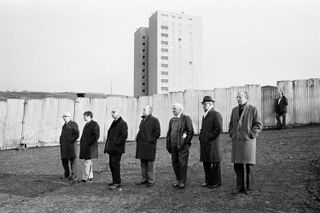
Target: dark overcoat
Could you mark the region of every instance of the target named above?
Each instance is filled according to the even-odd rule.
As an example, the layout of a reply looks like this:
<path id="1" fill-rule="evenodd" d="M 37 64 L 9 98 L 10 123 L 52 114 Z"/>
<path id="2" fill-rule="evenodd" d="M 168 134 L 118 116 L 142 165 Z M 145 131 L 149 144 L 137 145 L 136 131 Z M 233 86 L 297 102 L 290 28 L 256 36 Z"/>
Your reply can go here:
<path id="1" fill-rule="evenodd" d="M 220 145 L 220 135 L 222 131 L 222 124 L 223 120 L 221 114 L 212 108 L 202 120 L 202 124 L 200 133 L 199 137 L 200 143 L 200 161 L 205 162 L 220 162 L 222 158 L 221 150 Z"/>
<path id="2" fill-rule="evenodd" d="M 128 136 L 128 128 L 127 123 L 121 118 L 123 117 L 119 117 L 117 120 L 113 121 L 109 129 L 105 146 L 104 153 L 107 153 L 111 155 L 115 155 L 125 153 L 125 143 Z"/>
<path id="3" fill-rule="evenodd" d="M 281 99 L 279 103 L 279 98 L 275 99 L 275 112 L 278 113 L 287 113 L 287 109 L 288 103 L 287 98 L 284 96 L 283 95 Z"/>
<path id="4" fill-rule="evenodd" d="M 191 145 L 191 141 L 194 134 L 194 131 L 192 121 L 190 117 L 186 115 L 182 114 L 181 115 L 178 130 L 179 131 L 178 133 L 180 137 L 178 139 L 177 146 L 178 150 L 181 150 L 186 145 L 190 146 Z M 166 138 L 166 148 L 169 153 L 171 153 L 171 136 L 172 126 L 172 122 L 174 118 L 172 118 L 171 120 L 170 118 L 168 130 Z M 185 138 L 184 136 L 185 133 Z"/>
<path id="5" fill-rule="evenodd" d="M 156 152 L 157 140 L 160 136 L 160 124 L 158 120 L 158 119 L 151 115 L 150 115 L 144 120 L 143 118 L 139 126 L 139 131 L 136 138 L 136 158 L 141 159 L 153 161 L 155 160 Z"/>
<path id="6" fill-rule="evenodd" d="M 98 140 L 100 136 L 100 128 L 97 122 L 92 120 L 85 124 L 80 141 L 80 159 L 90 159 L 97 158 L 98 156 Z"/>
<path id="7" fill-rule="evenodd" d="M 71 159 L 76 158 L 76 145 L 77 147 L 76 141 L 79 137 L 79 131 L 77 123 L 73 121 L 69 121 L 63 125 L 62 130 L 60 137 L 60 143 L 61 159 Z"/>
<path id="8" fill-rule="evenodd" d="M 260 114 L 258 112 L 257 108 L 249 104 L 246 104 L 240 117 L 239 116 L 239 106 L 233 108 L 229 125 L 229 133 L 232 140 L 232 153 L 231 160 L 233 163 L 252 164 L 256 164 L 256 139 L 263 126 L 261 120 Z"/>

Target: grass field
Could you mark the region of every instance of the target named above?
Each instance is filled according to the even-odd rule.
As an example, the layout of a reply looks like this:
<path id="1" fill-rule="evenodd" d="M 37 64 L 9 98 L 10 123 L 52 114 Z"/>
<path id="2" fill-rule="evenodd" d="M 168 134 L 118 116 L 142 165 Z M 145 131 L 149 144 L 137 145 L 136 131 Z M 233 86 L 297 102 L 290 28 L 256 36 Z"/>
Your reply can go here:
<path id="1" fill-rule="evenodd" d="M 94 161 L 94 181 L 88 183 L 74 182 L 59 179 L 63 172 L 60 160 L 59 147 L 29 149 L 22 151 L 9 150 L 0 152 L 0 212 L 227 212 L 241 212 L 245 213 L 262 212 L 320 212 L 320 126 L 315 126 L 277 131 L 273 130 L 263 131 L 257 141 L 257 163 L 254 168 L 255 178 L 255 184 L 254 191 L 248 196 L 241 194 L 232 196 L 231 192 L 235 185 L 235 178 L 233 166 L 230 161 L 231 143 L 227 134 L 223 134 L 222 143 L 223 161 L 221 165 L 222 171 L 222 187 L 215 189 L 207 189 L 200 186 L 204 179 L 203 165 L 199 162 L 199 146 L 198 137 L 194 137 L 190 152 L 188 176 L 188 182 L 186 188 L 181 190 L 171 186 L 174 176 L 169 154 L 165 150 L 165 141 L 162 139 L 158 141 L 158 146 L 156 164 L 156 185 L 150 188 L 134 185 L 140 179 L 140 162 L 134 158 L 135 150 L 135 142 L 127 143 L 126 151 L 122 159 L 122 190 L 113 191 L 107 190 L 107 185 L 111 180 L 111 176 L 108 166 L 108 158 L 103 153 L 104 144 L 100 144 L 99 151 L 99 158 Z M 80 168 L 83 162 L 79 160 L 77 164 Z"/>

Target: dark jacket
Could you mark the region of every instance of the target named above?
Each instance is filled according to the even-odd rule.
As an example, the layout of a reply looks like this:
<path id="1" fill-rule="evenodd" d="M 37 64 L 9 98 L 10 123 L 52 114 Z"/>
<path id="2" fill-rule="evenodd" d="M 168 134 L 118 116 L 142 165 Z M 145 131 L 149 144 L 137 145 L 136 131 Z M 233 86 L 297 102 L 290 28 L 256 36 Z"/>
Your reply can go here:
<path id="1" fill-rule="evenodd" d="M 97 158 L 98 156 L 98 143 L 97 143 L 100 136 L 100 129 L 98 123 L 95 121 L 91 120 L 91 121 L 86 123 L 83 129 L 82 135 L 80 141 L 80 159 L 90 159 Z"/>
<path id="2" fill-rule="evenodd" d="M 177 141 L 178 150 L 180 150 L 186 145 L 190 146 L 191 145 L 191 141 L 194 134 L 193 126 L 192 121 L 190 117 L 183 114 L 181 114 L 179 128 L 179 137 L 180 135 L 178 142 Z M 169 125 L 166 140 L 166 148 L 169 153 L 171 153 L 171 136 L 172 124 L 172 120 L 175 118 L 172 118 L 171 120 L 170 118 Z M 186 133 L 186 137 L 184 138 L 183 139 L 183 134 Z"/>
<path id="3" fill-rule="evenodd" d="M 221 114 L 213 109 L 209 109 L 211 110 L 209 111 L 204 119 L 202 119 L 202 124 L 200 133 L 199 137 L 200 143 L 200 161 L 205 162 L 220 162 L 222 158 L 221 150 L 220 145 L 220 135 L 222 131 L 222 119 L 223 121 Z"/>
<path id="4" fill-rule="evenodd" d="M 121 154 L 125 152 L 125 142 L 127 138 L 128 134 L 128 128 L 127 123 L 121 118 L 123 117 L 119 117 L 116 121 L 113 121 L 108 131 L 108 133 L 104 151 L 104 153 L 107 153 L 113 155 L 117 154 Z"/>
<path id="5" fill-rule="evenodd" d="M 76 158 L 76 141 L 79 137 L 79 131 L 77 123 L 73 121 L 69 121 L 69 122 L 64 124 L 62 128 L 62 131 L 60 137 L 60 143 L 61 159 L 67 159 L 67 158 L 71 159 Z"/>
<path id="6" fill-rule="evenodd" d="M 136 138 L 136 158 L 141 159 L 154 161 L 155 160 L 156 152 L 157 140 L 160 136 L 160 124 L 157 118 L 156 118 L 151 115 L 150 115 L 145 119 L 147 120 L 142 120 L 139 126 L 139 131 Z"/>
<path id="7" fill-rule="evenodd" d="M 282 96 L 282 100 L 281 98 L 280 103 L 278 103 L 279 99 L 278 97 L 275 101 L 275 112 L 278 113 L 286 113 L 287 111 L 288 102 L 286 97 L 284 96 Z"/>

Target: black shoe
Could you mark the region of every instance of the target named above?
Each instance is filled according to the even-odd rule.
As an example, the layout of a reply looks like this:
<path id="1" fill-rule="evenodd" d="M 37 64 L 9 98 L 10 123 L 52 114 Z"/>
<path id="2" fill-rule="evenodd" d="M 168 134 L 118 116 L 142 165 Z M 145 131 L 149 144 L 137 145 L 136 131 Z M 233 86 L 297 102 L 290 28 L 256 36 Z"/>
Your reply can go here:
<path id="1" fill-rule="evenodd" d="M 172 185 L 174 187 L 178 187 L 179 186 L 179 182 L 177 182 Z"/>
<path id="2" fill-rule="evenodd" d="M 146 181 L 142 181 L 135 184 L 137 185 L 141 185 L 149 183 L 145 180 Z"/>
<path id="3" fill-rule="evenodd" d="M 178 186 L 179 189 L 184 189 L 185 188 L 185 184 L 183 183 L 179 183 Z"/>
<path id="4" fill-rule="evenodd" d="M 87 182 L 89 180 L 82 179 L 81 181 L 83 182 Z"/>
<path id="5" fill-rule="evenodd" d="M 71 176 L 61 176 L 60 179 L 67 179 Z"/>
<path id="6" fill-rule="evenodd" d="M 121 185 L 116 183 L 112 185 L 109 187 L 109 190 L 114 190 L 118 188 L 120 188 Z"/>
<path id="7" fill-rule="evenodd" d="M 246 195 L 249 195 L 248 191 L 246 189 L 243 189 L 239 190 L 239 193 L 242 193 Z"/>
<path id="8" fill-rule="evenodd" d="M 111 186 L 115 184 L 113 181 L 112 183 L 108 183 L 108 186 Z"/>
<path id="9" fill-rule="evenodd" d="M 211 189 L 217 188 L 221 186 L 221 184 L 217 184 L 215 185 L 208 185 L 208 188 Z"/>
<path id="10" fill-rule="evenodd" d="M 151 187 L 155 185 L 155 182 L 150 182 L 152 183 L 147 183 L 146 187 L 147 185 L 147 187 Z"/>
<path id="11" fill-rule="evenodd" d="M 93 181 L 93 178 L 89 178 L 88 181 Z"/>
<path id="12" fill-rule="evenodd" d="M 208 187 L 208 184 L 206 182 L 202 184 L 201 187 Z"/>

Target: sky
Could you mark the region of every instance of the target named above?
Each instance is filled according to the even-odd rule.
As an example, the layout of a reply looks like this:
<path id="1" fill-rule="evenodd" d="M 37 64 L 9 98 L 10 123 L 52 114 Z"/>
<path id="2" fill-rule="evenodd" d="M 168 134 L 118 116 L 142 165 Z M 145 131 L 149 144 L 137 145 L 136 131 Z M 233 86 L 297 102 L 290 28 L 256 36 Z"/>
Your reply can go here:
<path id="1" fill-rule="evenodd" d="M 0 0 L 0 91 L 20 91 L 24 90 L 50 92 L 89 92 L 108 93 L 133 96 L 134 50 L 134 33 L 140 26 L 148 26 L 148 18 L 157 10 L 175 12 L 202 17 L 202 46 L 203 68 L 201 72 L 201 89 L 209 89 L 249 84 L 274 85 L 280 80 L 290 80 L 314 78 L 320 78 L 320 0 L 194 0 L 133 0 L 102 1 L 64 0 Z"/>

